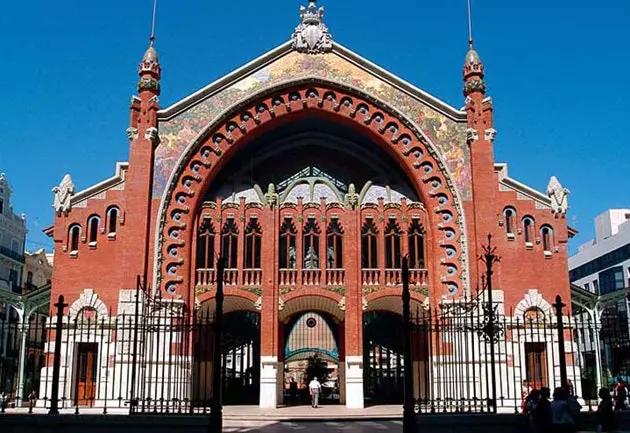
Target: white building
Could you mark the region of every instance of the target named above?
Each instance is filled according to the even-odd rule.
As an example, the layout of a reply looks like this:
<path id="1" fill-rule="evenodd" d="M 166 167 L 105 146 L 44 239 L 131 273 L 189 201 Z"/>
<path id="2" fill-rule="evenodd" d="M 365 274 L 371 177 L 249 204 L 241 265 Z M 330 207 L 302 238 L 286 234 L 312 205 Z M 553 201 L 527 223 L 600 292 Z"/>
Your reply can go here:
<path id="1" fill-rule="evenodd" d="M 583 375 L 592 375 L 593 391 L 598 387 L 607 385 L 618 376 L 627 376 L 630 372 L 630 365 L 625 361 L 630 356 L 630 340 L 627 293 L 630 273 L 630 209 L 609 209 L 595 218 L 595 238 L 579 247 L 579 251 L 569 258 L 570 279 L 572 284 L 572 300 L 574 315 L 576 322 L 576 336 L 583 367 Z"/>
<path id="2" fill-rule="evenodd" d="M 27 229 L 24 215 L 19 216 L 13 212 L 11 204 L 11 190 L 4 173 L 0 173 L 0 289 L 19 291 L 24 263 L 24 251 Z"/>

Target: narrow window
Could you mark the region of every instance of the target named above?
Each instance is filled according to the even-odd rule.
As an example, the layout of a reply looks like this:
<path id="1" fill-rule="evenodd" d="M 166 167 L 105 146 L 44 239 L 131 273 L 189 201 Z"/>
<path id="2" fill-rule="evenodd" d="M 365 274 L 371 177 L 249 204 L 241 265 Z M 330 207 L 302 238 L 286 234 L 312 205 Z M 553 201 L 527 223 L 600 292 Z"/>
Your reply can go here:
<path id="1" fill-rule="evenodd" d="M 248 225 L 245 231 L 245 269 L 261 269 L 261 251 L 262 229 L 257 218 L 250 218 Z"/>
<path id="2" fill-rule="evenodd" d="M 197 250 L 196 269 L 214 269 L 214 246 L 215 232 L 214 227 L 210 218 L 204 218 L 203 222 L 200 226 L 198 231 L 197 246 Z"/>
<path id="3" fill-rule="evenodd" d="M 222 255 L 226 260 L 227 268 L 232 269 L 237 268 L 237 249 L 238 229 L 233 217 L 228 218 L 222 229 L 222 236 L 221 240 L 222 244 Z"/>
<path id="4" fill-rule="evenodd" d="M 385 229 L 386 266 L 387 269 L 399 269 L 401 266 L 401 242 L 402 232 L 396 220 L 392 218 L 389 221 Z"/>
<path id="5" fill-rule="evenodd" d="M 377 269 L 377 246 L 378 230 L 372 218 L 367 218 L 364 223 L 362 229 L 362 248 L 361 252 L 362 262 L 362 268 L 367 269 Z"/>
<path id="6" fill-rule="evenodd" d="M 26 286 L 27 290 L 31 290 L 33 285 L 33 273 L 32 271 L 28 271 L 27 273 Z"/>
<path id="7" fill-rule="evenodd" d="M 315 218 L 309 218 L 304 227 L 303 240 L 303 245 L 304 269 L 319 269 L 319 238 L 320 230 Z"/>
<path id="8" fill-rule="evenodd" d="M 550 252 L 552 247 L 552 230 L 549 226 L 545 226 L 541 229 L 541 233 L 543 246 L 544 251 Z"/>
<path id="9" fill-rule="evenodd" d="M 93 244 L 97 242 L 98 231 L 99 227 L 100 219 L 98 216 L 91 216 L 88 220 L 87 226 L 88 225 L 89 240 L 88 240 L 90 244 Z"/>
<path id="10" fill-rule="evenodd" d="M 69 230 L 69 249 L 71 253 L 75 253 L 78 252 L 79 243 L 81 231 L 81 227 L 78 225 L 73 225 Z"/>
<path id="11" fill-rule="evenodd" d="M 514 221 L 516 216 L 516 212 L 513 208 L 509 207 L 508 207 L 504 209 L 504 214 L 506 233 L 509 234 L 514 234 Z"/>
<path id="12" fill-rule="evenodd" d="M 527 217 L 523 218 L 523 231 L 526 243 L 532 243 L 532 236 L 534 228 L 534 222 L 532 218 L 530 217 Z"/>
<path id="13" fill-rule="evenodd" d="M 339 269 L 343 268 L 342 247 L 343 230 L 339 223 L 338 219 L 333 219 L 327 229 L 327 267 L 331 269 Z"/>
<path id="14" fill-rule="evenodd" d="M 108 234 L 111 235 L 115 234 L 117 230 L 117 220 L 119 215 L 119 211 L 117 207 L 111 207 L 107 212 L 107 224 Z"/>
<path id="15" fill-rule="evenodd" d="M 0 199 L 0 214 L 4 214 L 3 213 L 4 206 L 3 199 Z"/>
<path id="16" fill-rule="evenodd" d="M 296 229 L 290 218 L 285 218 L 280 230 L 279 253 L 279 267 L 282 269 L 296 269 Z"/>
<path id="17" fill-rule="evenodd" d="M 409 263 L 410 269 L 425 269 L 424 238 L 425 231 L 418 218 L 412 220 L 412 222 L 409 227 L 408 237 L 409 255 Z"/>

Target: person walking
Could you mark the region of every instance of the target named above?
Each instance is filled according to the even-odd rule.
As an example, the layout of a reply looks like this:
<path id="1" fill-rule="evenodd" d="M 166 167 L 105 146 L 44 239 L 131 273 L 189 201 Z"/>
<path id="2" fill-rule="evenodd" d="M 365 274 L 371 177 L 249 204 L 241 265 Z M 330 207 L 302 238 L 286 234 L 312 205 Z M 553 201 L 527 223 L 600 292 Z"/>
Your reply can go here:
<path id="1" fill-rule="evenodd" d="M 309 390 L 311 397 L 311 401 L 313 409 L 314 408 L 318 408 L 319 395 L 321 390 L 321 385 L 319 382 L 317 377 L 314 377 L 312 381 L 309 384 Z"/>
<path id="2" fill-rule="evenodd" d="M 626 385 L 623 381 L 620 376 L 617 380 L 617 384 L 615 388 L 615 404 L 614 411 L 622 411 L 626 410 L 626 400 L 628 395 L 628 391 Z"/>
<path id="3" fill-rule="evenodd" d="M 296 404 L 297 396 L 297 383 L 292 376 L 291 378 L 290 376 L 289 387 L 290 402 L 291 406 Z"/>
<path id="4" fill-rule="evenodd" d="M 599 392 L 599 397 L 601 401 L 598 406 L 596 414 L 597 433 L 601 433 L 605 432 L 610 433 L 614 433 L 617 427 L 616 419 L 613 408 L 613 400 L 609 390 L 605 388 L 601 388 Z"/>
<path id="5" fill-rule="evenodd" d="M 553 396 L 554 400 L 551 404 L 552 424 L 552 431 L 555 433 L 574 433 L 576 423 L 570 406 L 568 400 L 569 397 L 567 388 L 555 388 Z"/>

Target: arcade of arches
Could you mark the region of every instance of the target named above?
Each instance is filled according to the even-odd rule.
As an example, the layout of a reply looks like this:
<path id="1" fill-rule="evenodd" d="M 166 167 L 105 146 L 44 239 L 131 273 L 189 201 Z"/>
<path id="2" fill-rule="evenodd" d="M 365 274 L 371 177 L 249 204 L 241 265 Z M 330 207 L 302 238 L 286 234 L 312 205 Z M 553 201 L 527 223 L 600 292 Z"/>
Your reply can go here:
<path id="1" fill-rule="evenodd" d="M 361 408 L 366 404 L 402 403 L 402 379 L 408 370 L 402 359 L 402 339 L 401 260 L 405 255 L 409 257 L 414 308 L 427 309 L 431 275 L 430 268 L 431 254 L 427 244 L 429 218 L 412 185 L 390 155 L 351 128 L 316 117 L 308 117 L 279 127 L 259 137 L 233 157 L 221 170 L 208 189 L 195 215 L 192 260 L 194 291 L 197 301 L 212 311 L 214 307 L 215 264 L 218 254 L 226 258 L 224 307 L 227 320 L 223 359 L 225 404 L 250 404 L 259 402 L 264 407 L 308 401 L 306 387 L 313 375 L 319 375 L 323 386 L 322 399 L 324 403 L 339 403 Z M 270 327 L 264 327 L 266 303 L 261 289 L 269 279 L 278 295 L 277 312 Z M 414 350 L 413 372 L 417 389 L 422 386 L 422 379 L 427 376 L 424 350 Z M 266 341 L 274 345 L 271 356 L 260 353 Z M 358 300 L 359 308 L 349 308 L 348 297 Z M 263 212 L 271 199 L 275 205 L 271 212 Z"/>

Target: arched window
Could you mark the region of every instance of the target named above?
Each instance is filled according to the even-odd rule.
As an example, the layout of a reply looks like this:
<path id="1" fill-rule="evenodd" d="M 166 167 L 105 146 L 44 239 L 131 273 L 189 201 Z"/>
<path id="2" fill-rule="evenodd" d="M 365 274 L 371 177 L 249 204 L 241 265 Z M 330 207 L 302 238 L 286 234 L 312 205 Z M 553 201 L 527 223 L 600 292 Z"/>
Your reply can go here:
<path id="1" fill-rule="evenodd" d="M 96 215 L 94 215 L 89 217 L 87 221 L 88 233 L 89 238 L 88 239 L 89 244 L 95 244 L 97 241 L 99 227 L 100 223 L 100 218 Z"/>
<path id="2" fill-rule="evenodd" d="M 532 243 L 533 241 L 534 225 L 534 221 L 532 217 L 528 216 L 527 216 L 522 219 L 523 226 L 523 231 L 526 243 Z"/>
<path id="3" fill-rule="evenodd" d="M 319 238 L 320 230 L 315 218 L 309 218 L 304 227 L 303 240 L 304 269 L 319 269 Z"/>
<path id="4" fill-rule="evenodd" d="M 510 207 L 506 207 L 503 212 L 505 222 L 505 226 L 506 232 L 508 234 L 514 235 L 514 231 L 516 216 L 516 212 L 514 208 Z"/>
<path id="5" fill-rule="evenodd" d="M 402 231 L 397 223 L 396 219 L 390 218 L 385 230 L 385 241 L 386 263 L 386 269 L 398 269 L 402 266 L 401 259 L 401 245 Z"/>
<path id="6" fill-rule="evenodd" d="M 69 250 L 72 253 L 77 253 L 78 251 L 81 232 L 81 226 L 76 224 L 69 227 L 69 234 L 68 238 Z"/>
<path id="7" fill-rule="evenodd" d="M 215 230 L 211 218 L 204 218 L 203 222 L 200 226 L 198 231 L 197 246 L 197 250 L 196 269 L 214 269 L 214 250 Z"/>
<path id="8" fill-rule="evenodd" d="M 112 235 L 116 234 L 117 230 L 117 222 L 119 214 L 119 209 L 116 207 L 110 207 L 107 211 L 107 213 L 106 217 L 107 221 L 106 223 L 107 225 L 108 235 Z"/>
<path id="9" fill-rule="evenodd" d="M 26 286 L 27 290 L 31 290 L 33 287 L 33 273 L 32 271 L 28 271 L 27 273 Z"/>
<path id="10" fill-rule="evenodd" d="M 327 267 L 330 269 L 339 269 L 343 268 L 343 252 L 342 248 L 343 230 L 337 219 L 333 219 L 327 229 Z"/>
<path id="11" fill-rule="evenodd" d="M 222 255 L 226 262 L 227 268 L 232 269 L 237 268 L 237 250 L 238 228 L 233 217 L 229 217 L 226 221 L 222 229 L 221 246 Z"/>
<path id="12" fill-rule="evenodd" d="M 296 229 L 291 219 L 292 218 L 285 218 L 280 230 L 279 257 L 279 267 L 282 269 L 296 269 Z"/>
<path id="13" fill-rule="evenodd" d="M 543 226 L 541 229 L 541 235 L 543 246 L 544 251 L 547 252 L 551 252 L 553 241 L 553 232 L 550 226 Z"/>
<path id="14" fill-rule="evenodd" d="M 425 231 L 418 218 L 412 220 L 412 222 L 409 227 L 408 237 L 409 257 L 409 263 L 410 269 L 425 269 L 424 240 Z"/>
<path id="15" fill-rule="evenodd" d="M 378 230 L 372 218 L 367 218 L 364 223 L 362 229 L 362 249 L 361 253 L 362 259 L 362 268 L 367 269 L 375 269 L 378 267 L 377 254 L 377 246 Z"/>
<path id="16" fill-rule="evenodd" d="M 250 218 L 250 219 L 245 231 L 245 269 L 261 269 L 261 251 L 262 229 L 257 218 Z"/>
<path id="17" fill-rule="evenodd" d="M 527 325 L 535 324 L 534 325 L 543 323 L 545 320 L 545 314 L 540 308 L 536 307 L 532 307 L 527 309 L 523 315 L 524 320 Z"/>

